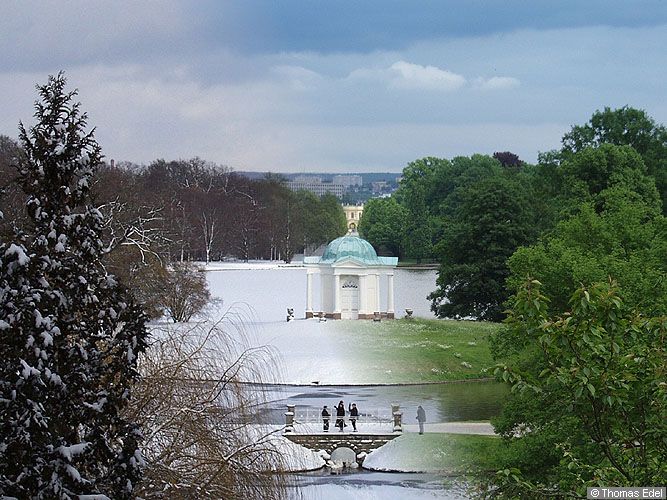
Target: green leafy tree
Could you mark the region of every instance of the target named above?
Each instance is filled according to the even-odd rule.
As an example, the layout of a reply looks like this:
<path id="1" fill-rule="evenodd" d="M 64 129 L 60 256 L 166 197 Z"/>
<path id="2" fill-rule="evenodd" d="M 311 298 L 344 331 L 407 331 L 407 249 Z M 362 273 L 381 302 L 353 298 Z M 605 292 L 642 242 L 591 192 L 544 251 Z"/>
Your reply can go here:
<path id="1" fill-rule="evenodd" d="M 508 262 L 511 273 L 508 283 L 509 289 L 516 292 L 527 275 L 532 276 L 543 283 L 545 292 L 551 299 L 551 309 L 559 314 L 565 311 L 571 292 L 582 284 L 586 285 L 612 277 L 619 283 L 623 290 L 627 303 L 647 313 L 667 310 L 667 219 L 659 213 L 655 206 L 647 205 L 639 195 L 621 186 L 604 190 L 598 197 L 597 206 L 592 203 L 582 204 L 575 216 L 559 223 L 553 231 L 543 236 L 539 242 L 531 246 L 518 249 Z"/>
<path id="2" fill-rule="evenodd" d="M 497 487 L 490 496 L 501 498 L 520 498 L 553 497 L 585 494 L 587 486 L 638 486 L 664 483 L 667 477 L 667 316 L 645 316 L 626 306 L 614 282 L 600 283 L 578 289 L 571 297 L 568 312 L 550 317 L 547 312 L 548 298 L 542 295 L 540 281 L 528 280 L 518 292 L 507 320 L 507 330 L 501 334 L 519 340 L 514 354 L 496 373 L 513 386 L 513 394 L 517 394 L 503 410 L 503 417 L 493 422 L 508 442 L 507 467 L 496 476 Z M 540 467 L 531 466 L 530 461 L 538 463 Z"/>
<path id="3" fill-rule="evenodd" d="M 402 257 L 402 243 L 403 231 L 408 217 L 407 210 L 397 202 L 395 197 L 370 199 L 365 205 L 362 219 L 359 225 L 359 233 L 373 245 L 379 254 L 398 256 Z"/>
<path id="4" fill-rule="evenodd" d="M 433 247 L 432 242 L 432 232 L 431 220 L 426 202 L 425 191 L 422 187 L 413 190 L 405 197 L 407 216 L 403 232 L 402 243 L 405 253 L 405 257 L 409 259 L 415 259 L 419 262 L 432 256 Z"/>
<path id="5" fill-rule="evenodd" d="M 647 173 L 654 178 L 662 201 L 663 213 L 667 213 L 667 130 L 663 125 L 659 125 L 642 110 L 626 106 L 613 110 L 607 107 L 602 111 L 596 111 L 592 116 L 589 122 L 582 126 L 576 126 L 563 137 L 563 152 L 566 157 L 570 154 L 579 152 L 588 147 L 596 147 L 606 143 L 618 145 L 628 145 L 635 149 L 641 156 L 647 168 Z"/>
<path id="6" fill-rule="evenodd" d="M 322 196 L 319 200 L 319 209 L 316 215 L 316 225 L 319 231 L 313 231 L 311 239 L 314 244 L 325 244 L 332 240 L 345 234 L 347 230 L 346 218 L 342 206 L 334 194 L 328 193 Z"/>
<path id="7" fill-rule="evenodd" d="M 91 494 L 99 498 L 131 498 L 142 475 L 139 427 L 122 416 L 138 374 L 136 370 L 137 358 L 147 347 L 146 317 L 129 292 L 108 274 L 100 261 L 108 246 L 101 240 L 107 221 L 89 202 L 89 188 L 102 155 L 92 132 L 86 132 L 86 115 L 80 111 L 80 104 L 71 102 L 76 92 L 65 92 L 66 79 L 60 74 L 38 88 L 40 99 L 35 104 L 36 125 L 27 130 L 20 125 L 20 141 L 24 152 L 19 161 L 20 180 L 25 194 L 29 222 L 12 240 L 0 242 L 0 496 L 22 498 L 67 499 Z"/>
<path id="8" fill-rule="evenodd" d="M 609 187 L 622 186 L 636 193 L 648 204 L 660 210 L 661 203 L 654 179 L 647 175 L 646 167 L 640 155 L 632 148 L 628 146 L 618 146 L 610 144 L 603 144 L 597 147 L 588 147 L 570 156 L 562 162 L 561 167 L 563 178 L 563 187 L 569 198 L 576 202 L 595 200 L 600 193 Z"/>
<path id="9" fill-rule="evenodd" d="M 429 200 L 429 188 L 435 172 L 442 164 L 442 160 L 435 158 L 425 158 L 409 163 L 404 170 L 399 191 L 396 198 L 406 210 L 407 215 L 402 233 L 401 243 L 405 258 L 419 260 L 432 257 L 432 221 Z"/>
<path id="10" fill-rule="evenodd" d="M 446 229 L 443 237 L 438 244 L 436 252 L 441 262 L 437 279 L 438 289 L 428 296 L 432 301 L 432 310 L 440 317 L 462 317 L 471 316 L 479 319 L 497 321 L 503 318 L 503 302 L 509 297 L 505 287 L 505 281 L 510 272 L 505 261 L 518 247 L 531 241 L 534 237 L 530 203 L 517 180 L 504 176 L 494 176 L 486 179 L 465 189 L 461 194 L 461 203 L 457 215 Z"/>
<path id="11" fill-rule="evenodd" d="M 312 249 L 345 234 L 346 230 L 346 224 L 345 215 L 342 207 L 335 196 L 331 194 L 326 194 L 320 197 L 308 191 L 303 190 L 295 193 L 290 193 L 296 210 L 294 214 L 298 233 L 302 240 L 298 246 L 299 250 Z"/>

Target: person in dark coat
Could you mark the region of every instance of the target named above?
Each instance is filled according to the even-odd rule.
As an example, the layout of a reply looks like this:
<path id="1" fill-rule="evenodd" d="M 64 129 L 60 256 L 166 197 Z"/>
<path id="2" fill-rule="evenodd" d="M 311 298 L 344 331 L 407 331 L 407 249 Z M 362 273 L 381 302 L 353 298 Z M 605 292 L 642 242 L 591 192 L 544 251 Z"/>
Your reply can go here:
<path id="1" fill-rule="evenodd" d="M 352 403 L 349 407 L 349 410 L 350 420 L 352 424 L 354 433 L 355 432 L 357 432 L 356 422 L 359 415 L 359 412 L 357 408 L 356 403 Z"/>
<path id="2" fill-rule="evenodd" d="M 346 412 L 345 409 L 344 402 L 341 400 L 336 408 L 336 417 L 337 415 L 336 426 L 339 427 L 339 432 L 343 432 L 343 428 L 345 425 L 344 421 L 344 417 Z"/>
<path id="3" fill-rule="evenodd" d="M 324 432 L 328 432 L 329 428 L 330 414 L 326 405 L 325 404 L 321 413 L 323 420 L 323 430 Z"/>
<path id="4" fill-rule="evenodd" d="M 426 420 L 426 416 L 425 411 L 421 405 L 419 405 L 417 410 L 417 414 L 416 419 L 418 420 L 419 424 L 419 434 L 423 434 L 424 432 L 424 423 Z"/>

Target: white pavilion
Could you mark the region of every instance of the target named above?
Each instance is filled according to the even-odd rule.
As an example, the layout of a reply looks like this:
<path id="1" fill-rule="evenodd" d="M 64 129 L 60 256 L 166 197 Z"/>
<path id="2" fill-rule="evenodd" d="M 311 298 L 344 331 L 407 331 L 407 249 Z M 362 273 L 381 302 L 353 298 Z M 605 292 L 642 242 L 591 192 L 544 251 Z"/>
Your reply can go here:
<path id="1" fill-rule="evenodd" d="M 398 257 L 378 257 L 371 244 L 358 236 L 355 231 L 330 242 L 321 257 L 304 257 L 304 264 L 307 270 L 307 283 L 306 318 L 322 315 L 327 318 L 336 319 L 353 319 L 394 318 L 394 270 L 398 262 Z M 313 311 L 313 277 L 317 273 L 320 277 L 320 311 Z M 386 281 L 386 311 L 381 311 L 381 281 Z"/>

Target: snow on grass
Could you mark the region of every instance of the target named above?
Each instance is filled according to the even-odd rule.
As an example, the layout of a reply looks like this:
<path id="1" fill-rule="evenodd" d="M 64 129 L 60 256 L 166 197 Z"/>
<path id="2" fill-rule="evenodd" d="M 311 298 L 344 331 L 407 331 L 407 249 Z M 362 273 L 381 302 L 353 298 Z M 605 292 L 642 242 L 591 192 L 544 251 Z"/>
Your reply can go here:
<path id="1" fill-rule="evenodd" d="M 415 433 L 406 433 L 369 454 L 363 463 L 364 468 L 380 471 L 425 472 L 459 474 L 468 472 L 474 469 L 482 469 L 493 468 L 497 450 L 503 445 L 502 441 L 494 436 L 449 434 L 443 433 L 426 433 L 422 435 Z"/>
<path id="2" fill-rule="evenodd" d="M 286 438 L 282 434 L 282 426 L 252 425 L 248 428 L 251 436 L 255 436 L 257 440 L 266 442 L 268 446 L 280 453 L 282 458 L 280 462 L 281 472 L 295 472 L 312 471 L 322 468 L 325 464 L 325 452 L 311 450 L 295 443 Z"/>
<path id="3" fill-rule="evenodd" d="M 252 260 L 247 262 L 238 261 L 226 262 L 210 262 L 207 264 L 201 262 L 202 268 L 206 271 L 246 270 L 261 270 L 299 268 L 303 268 L 303 264 L 298 262 L 287 264 L 281 261 L 254 261 Z"/>
<path id="4" fill-rule="evenodd" d="M 289 384 L 343 385 L 433 382 L 485 376 L 480 370 L 491 364 L 486 336 L 494 328 L 471 322 L 408 320 L 374 322 L 370 321 L 321 321 L 300 319 L 304 313 L 306 289 L 306 273 L 303 267 L 285 267 L 275 262 L 250 262 L 246 263 L 212 263 L 207 266 L 207 278 L 210 290 L 216 302 L 207 312 L 209 320 L 214 322 L 224 315 L 227 322 L 241 324 L 250 347 L 266 346 L 281 369 L 281 379 L 276 381 Z M 416 299 L 424 301 L 423 309 L 428 315 L 428 304 L 425 298 L 433 286 L 423 273 L 406 273 L 396 280 L 397 301 L 401 295 L 411 306 Z M 294 308 L 297 320 L 286 322 L 287 308 Z M 313 308 L 318 309 L 317 297 Z M 397 313 L 401 310 L 397 302 Z"/>
<path id="5" fill-rule="evenodd" d="M 481 371 L 490 361 L 486 336 L 491 329 L 479 323 L 468 322 L 408 320 L 374 322 L 370 321 L 331 321 L 321 322 L 316 319 L 302 320 L 305 308 L 306 274 L 304 267 L 287 266 L 277 262 L 256 261 L 247 263 L 239 262 L 211 263 L 206 266 L 208 286 L 215 301 L 207 311 L 207 321 L 214 323 L 224 316 L 222 328 L 235 331 L 234 336 L 244 337 L 250 347 L 264 346 L 271 354 L 276 365 L 280 367 L 280 377 L 275 377 L 276 382 L 291 384 L 345 385 L 431 382 L 485 376 Z M 397 314 L 406 304 L 428 316 L 428 302 L 425 298 L 433 286 L 434 274 L 406 273 L 400 278 L 396 270 Z M 297 319 L 287 322 L 287 308 L 293 308 Z M 320 307 L 315 296 L 314 309 Z M 399 297 L 406 303 L 399 306 Z"/>

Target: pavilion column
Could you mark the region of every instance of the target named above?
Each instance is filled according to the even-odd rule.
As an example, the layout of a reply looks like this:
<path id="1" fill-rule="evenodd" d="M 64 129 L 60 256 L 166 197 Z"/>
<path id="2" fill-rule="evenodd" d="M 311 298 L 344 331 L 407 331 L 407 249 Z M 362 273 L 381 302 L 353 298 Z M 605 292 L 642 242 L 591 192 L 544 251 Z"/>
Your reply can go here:
<path id="1" fill-rule="evenodd" d="M 376 285 L 376 307 L 375 312 L 381 312 L 380 309 L 381 305 L 380 298 L 380 277 L 379 273 L 375 275 Z"/>
<path id="2" fill-rule="evenodd" d="M 307 271 L 307 283 L 306 304 L 306 308 L 305 315 L 306 319 L 313 318 L 313 307 L 312 309 L 313 295 L 312 289 L 313 283 L 313 273 L 309 268 Z"/>
<path id="3" fill-rule="evenodd" d="M 368 314 L 367 307 L 366 275 L 359 275 L 359 312 L 360 316 Z"/>
<path id="4" fill-rule="evenodd" d="M 394 308 L 394 275 L 395 274 L 391 273 L 387 275 L 388 284 L 387 289 L 387 315 L 389 318 L 393 318 L 395 313 Z"/>
<path id="5" fill-rule="evenodd" d="M 340 285 L 340 275 L 336 274 L 334 276 L 334 312 L 333 310 L 334 319 L 340 319 L 341 313 L 341 308 Z"/>

